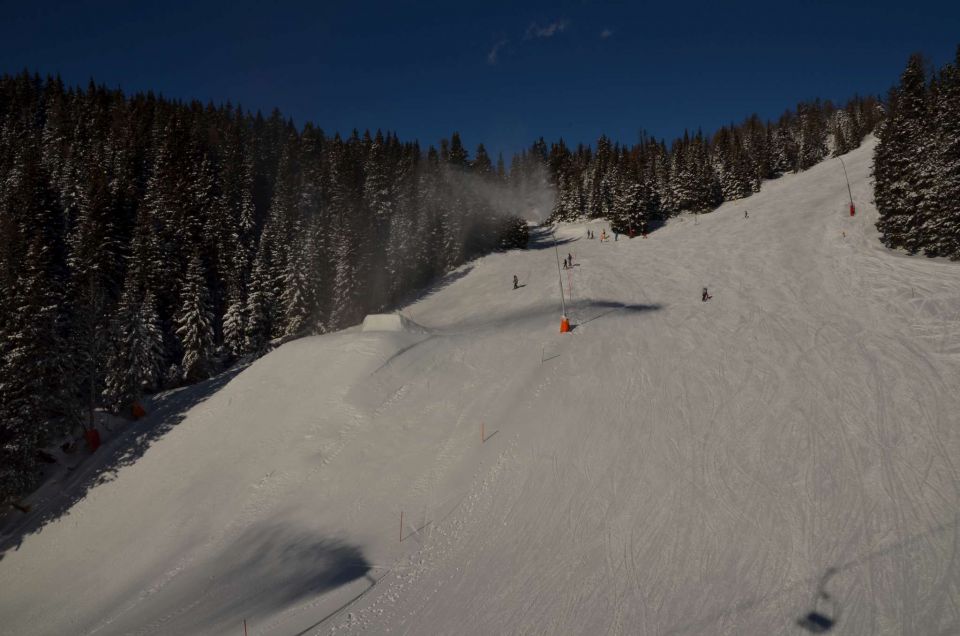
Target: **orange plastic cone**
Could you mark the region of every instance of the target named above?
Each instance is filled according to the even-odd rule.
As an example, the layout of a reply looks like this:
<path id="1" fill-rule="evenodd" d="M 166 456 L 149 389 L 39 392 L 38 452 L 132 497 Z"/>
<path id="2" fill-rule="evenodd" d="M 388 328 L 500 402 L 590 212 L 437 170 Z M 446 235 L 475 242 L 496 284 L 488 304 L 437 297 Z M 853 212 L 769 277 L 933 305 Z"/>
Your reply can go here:
<path id="1" fill-rule="evenodd" d="M 564 316 L 561 320 L 560 327 L 560 333 L 568 333 L 570 330 L 570 326 L 568 318 Z"/>

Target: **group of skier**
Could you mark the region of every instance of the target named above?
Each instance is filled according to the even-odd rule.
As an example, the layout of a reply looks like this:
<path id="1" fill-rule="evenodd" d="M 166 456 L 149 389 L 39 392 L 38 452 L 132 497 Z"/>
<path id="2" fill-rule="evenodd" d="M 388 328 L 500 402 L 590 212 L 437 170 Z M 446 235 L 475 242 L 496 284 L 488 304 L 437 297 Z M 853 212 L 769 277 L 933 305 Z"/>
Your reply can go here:
<path id="1" fill-rule="evenodd" d="M 573 256 L 569 252 L 567 257 L 563 259 L 562 264 L 563 269 L 569 269 L 574 267 Z M 702 302 L 706 302 L 714 298 L 709 292 L 707 287 L 703 287 L 701 298 Z M 609 237 L 603 228 L 600 234 L 600 242 L 609 241 Z M 520 287 L 518 277 L 515 273 L 513 276 L 513 289 L 517 289 Z M 587 228 L 587 239 L 594 239 L 594 234 L 592 230 Z M 749 216 L 748 211 L 744 210 L 744 218 L 748 220 Z M 618 240 L 618 233 L 614 230 L 615 241 Z M 645 231 L 643 236 L 646 237 Z"/>
<path id="2" fill-rule="evenodd" d="M 609 236 L 604 229 L 602 229 L 599 238 L 600 242 L 609 241 Z M 588 228 L 587 231 L 587 238 L 592 239 L 596 238 L 594 232 Z M 615 236 L 616 241 L 616 232 L 614 232 Z"/>

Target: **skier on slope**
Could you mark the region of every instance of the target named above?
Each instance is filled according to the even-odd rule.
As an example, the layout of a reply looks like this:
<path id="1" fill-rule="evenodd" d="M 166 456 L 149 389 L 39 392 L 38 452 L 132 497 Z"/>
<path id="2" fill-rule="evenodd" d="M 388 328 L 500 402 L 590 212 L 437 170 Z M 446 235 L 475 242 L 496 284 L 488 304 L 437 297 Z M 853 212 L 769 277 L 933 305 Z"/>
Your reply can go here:
<path id="1" fill-rule="evenodd" d="M 518 277 L 519 276 L 515 275 L 513 277 L 513 289 L 518 289 L 519 285 L 518 284 Z"/>
<path id="2" fill-rule="evenodd" d="M 711 299 L 712 299 L 712 297 L 708 292 L 708 288 L 704 287 L 702 291 L 702 301 L 705 302 Z"/>
<path id="3" fill-rule="evenodd" d="M 573 268 L 573 259 L 572 254 L 569 254 L 568 252 L 568 256 L 567 258 L 569 265 L 569 267 Z"/>
<path id="4" fill-rule="evenodd" d="M 744 218 L 747 219 L 749 218 L 748 212 L 746 209 L 744 213 Z"/>

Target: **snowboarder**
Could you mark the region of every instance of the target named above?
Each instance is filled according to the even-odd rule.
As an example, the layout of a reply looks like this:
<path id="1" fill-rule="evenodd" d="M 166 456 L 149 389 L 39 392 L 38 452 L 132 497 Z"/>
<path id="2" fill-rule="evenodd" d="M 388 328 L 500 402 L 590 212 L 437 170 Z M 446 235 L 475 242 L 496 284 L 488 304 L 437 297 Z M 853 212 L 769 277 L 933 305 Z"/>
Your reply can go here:
<path id="1" fill-rule="evenodd" d="M 514 274 L 513 279 L 513 289 L 518 289 L 519 285 L 518 276 Z"/>
<path id="2" fill-rule="evenodd" d="M 702 301 L 705 302 L 711 299 L 712 299 L 712 297 L 708 292 L 708 288 L 704 287 L 702 291 Z"/>

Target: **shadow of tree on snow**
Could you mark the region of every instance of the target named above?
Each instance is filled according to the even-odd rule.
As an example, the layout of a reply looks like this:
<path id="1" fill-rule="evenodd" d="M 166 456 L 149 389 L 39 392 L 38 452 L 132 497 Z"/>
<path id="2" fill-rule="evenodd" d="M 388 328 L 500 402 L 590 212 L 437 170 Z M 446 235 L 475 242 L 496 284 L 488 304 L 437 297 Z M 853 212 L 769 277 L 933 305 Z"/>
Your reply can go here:
<path id="1" fill-rule="evenodd" d="M 145 454 L 151 445 L 184 420 L 188 412 L 224 387 L 248 365 L 239 365 L 221 374 L 195 385 L 158 393 L 142 400 L 148 415 L 140 420 L 128 423 L 124 430 L 108 441 L 93 454 L 83 459 L 72 472 L 64 470 L 60 478 L 50 478 L 28 497 L 32 507 L 28 514 L 12 511 L 0 518 L 0 561 L 8 550 L 19 548 L 25 536 L 41 531 L 43 527 L 64 515 L 93 488 L 114 479 L 121 468 L 132 464 Z"/>
<path id="2" fill-rule="evenodd" d="M 246 529 L 222 549 L 208 556 L 170 582 L 157 595 L 156 604 L 137 615 L 139 625 L 151 621 L 163 623 L 163 631 L 173 633 L 217 632 L 238 626 L 245 617 L 251 626 L 291 606 L 365 577 L 370 580 L 371 565 L 359 547 L 342 540 L 319 536 L 310 530 L 293 528 L 285 524 L 259 524 Z M 170 607 L 191 608 L 168 619 Z"/>

